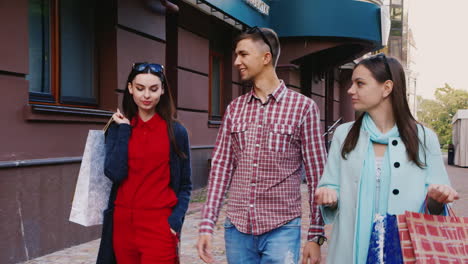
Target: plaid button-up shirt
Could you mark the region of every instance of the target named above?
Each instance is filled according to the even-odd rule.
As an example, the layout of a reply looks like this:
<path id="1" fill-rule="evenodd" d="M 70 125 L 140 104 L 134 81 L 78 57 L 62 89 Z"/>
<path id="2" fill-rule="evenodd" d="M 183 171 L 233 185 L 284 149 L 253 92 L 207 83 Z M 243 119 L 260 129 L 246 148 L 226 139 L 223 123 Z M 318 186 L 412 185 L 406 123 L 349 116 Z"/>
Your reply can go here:
<path id="1" fill-rule="evenodd" d="M 323 221 L 317 205 L 312 205 L 314 190 L 322 173 L 326 155 L 320 129 L 320 117 L 318 108 L 313 100 L 289 89 L 281 81 L 281 85 L 269 96 L 267 102 L 263 103 L 252 91 L 235 99 L 228 107 L 218 134 L 213 155 L 208 187 L 207 201 L 203 208 L 200 234 L 211 234 L 227 190 L 229 187 L 227 215 L 240 232 L 259 235 L 280 227 L 295 218 L 301 216 L 301 166 L 304 164 L 309 194 L 309 203 L 311 214 L 311 220 L 308 235 L 308 240 L 317 235 L 323 235 Z"/>

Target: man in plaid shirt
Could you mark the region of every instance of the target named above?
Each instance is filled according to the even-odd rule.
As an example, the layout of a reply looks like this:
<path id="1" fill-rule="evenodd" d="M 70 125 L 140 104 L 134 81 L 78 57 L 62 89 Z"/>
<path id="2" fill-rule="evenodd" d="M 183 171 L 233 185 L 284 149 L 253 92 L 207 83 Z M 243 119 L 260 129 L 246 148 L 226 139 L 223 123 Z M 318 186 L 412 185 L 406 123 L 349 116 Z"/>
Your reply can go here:
<path id="1" fill-rule="evenodd" d="M 308 188 L 311 219 L 306 243 L 303 252 L 303 263 L 318 263 L 320 259 L 320 245 L 324 242 L 323 223 L 319 209 L 313 202 L 313 192 L 322 173 L 326 155 L 320 131 L 320 117 L 318 108 L 313 100 L 289 89 L 285 85 L 276 75 L 275 68 L 280 52 L 279 39 L 272 29 L 254 27 L 237 38 L 235 66 L 239 69 L 242 81 L 250 81 L 254 84 L 252 91 L 233 100 L 227 108 L 217 138 L 212 160 L 212 166 L 209 179 L 207 201 L 203 209 L 197 247 L 201 259 L 208 263 L 212 263 L 211 245 L 213 230 L 224 198 L 229 187 L 229 198 L 225 228 L 226 253 L 229 264 L 244 263 L 297 263 L 300 255 L 301 201 L 301 166 L 304 165 Z"/>

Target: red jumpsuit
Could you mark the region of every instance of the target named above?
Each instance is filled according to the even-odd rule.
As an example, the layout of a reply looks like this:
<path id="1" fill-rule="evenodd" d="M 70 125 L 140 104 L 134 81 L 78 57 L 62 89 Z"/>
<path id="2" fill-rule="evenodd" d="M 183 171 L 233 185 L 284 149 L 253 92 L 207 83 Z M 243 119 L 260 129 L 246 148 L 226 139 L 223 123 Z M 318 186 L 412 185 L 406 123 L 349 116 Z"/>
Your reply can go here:
<path id="1" fill-rule="evenodd" d="M 177 198 L 174 192 L 169 186 L 170 182 L 170 144 L 167 131 L 167 123 L 156 113 L 151 119 L 146 122 L 142 121 L 138 116 L 131 121 L 132 133 L 129 141 L 128 152 L 128 177 L 119 188 L 115 202 L 113 234 L 113 245 L 118 264 L 124 264 L 177 263 L 177 237 L 170 230 L 168 220 L 173 208 L 177 203 Z"/>

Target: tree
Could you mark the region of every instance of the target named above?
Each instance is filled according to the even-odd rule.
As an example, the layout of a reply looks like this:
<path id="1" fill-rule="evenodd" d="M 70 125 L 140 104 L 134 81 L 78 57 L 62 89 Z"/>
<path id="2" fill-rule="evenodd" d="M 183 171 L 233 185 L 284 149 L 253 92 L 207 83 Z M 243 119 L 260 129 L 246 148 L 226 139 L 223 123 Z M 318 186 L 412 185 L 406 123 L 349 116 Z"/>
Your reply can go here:
<path id="1" fill-rule="evenodd" d="M 436 133 L 442 146 L 446 146 L 452 142 L 452 119 L 458 109 L 468 109 L 468 92 L 463 90 L 455 89 L 446 83 L 445 86 L 441 88 L 437 88 L 435 92 L 435 100 L 424 99 L 418 95 L 418 108 L 417 115 L 420 122 L 433 129 Z"/>

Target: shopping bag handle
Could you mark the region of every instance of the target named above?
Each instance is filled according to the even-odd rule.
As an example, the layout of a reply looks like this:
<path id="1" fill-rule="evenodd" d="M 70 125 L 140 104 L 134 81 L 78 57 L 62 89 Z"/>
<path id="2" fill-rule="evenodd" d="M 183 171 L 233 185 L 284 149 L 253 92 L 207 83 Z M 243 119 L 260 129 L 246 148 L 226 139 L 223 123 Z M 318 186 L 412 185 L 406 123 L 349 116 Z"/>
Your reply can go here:
<path id="1" fill-rule="evenodd" d="M 451 216 L 456 217 L 455 213 L 451 206 L 447 205 L 449 204 L 444 204 L 443 213 L 442 215 L 447 216 Z M 429 214 L 429 210 L 427 206 L 427 203 L 429 198 L 426 194 L 426 197 L 419 211 L 421 213 Z"/>
<path id="2" fill-rule="evenodd" d="M 103 129 L 104 133 L 106 132 L 112 122 L 114 121 L 112 117 L 111 117 Z"/>

